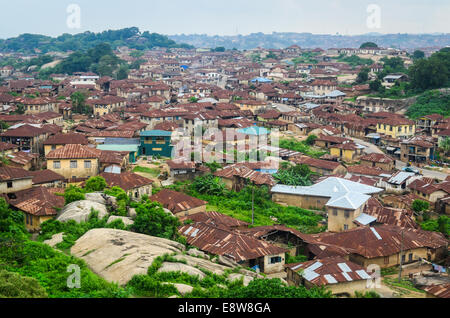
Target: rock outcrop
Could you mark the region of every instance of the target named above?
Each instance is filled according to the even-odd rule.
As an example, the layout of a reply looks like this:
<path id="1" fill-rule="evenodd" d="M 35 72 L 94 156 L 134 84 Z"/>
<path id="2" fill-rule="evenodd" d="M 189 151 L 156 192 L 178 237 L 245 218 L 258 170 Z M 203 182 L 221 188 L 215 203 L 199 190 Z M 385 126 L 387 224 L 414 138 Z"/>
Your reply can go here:
<path id="1" fill-rule="evenodd" d="M 108 213 L 106 206 L 97 202 L 93 201 L 85 200 L 76 201 L 69 204 L 64 207 L 58 214 L 56 220 L 62 222 L 66 222 L 70 220 L 74 220 L 78 223 L 87 221 L 90 215 L 93 210 L 98 211 L 98 217 L 102 218 L 109 214 Z"/>
<path id="2" fill-rule="evenodd" d="M 79 238 L 71 249 L 71 254 L 84 260 L 93 271 L 100 276 L 109 281 L 117 282 L 121 285 L 125 284 L 135 275 L 146 274 L 149 267 L 155 258 L 164 254 L 181 253 L 184 249 L 184 245 L 176 242 L 161 238 L 126 231 L 111 229 L 94 229 L 89 231 Z"/>

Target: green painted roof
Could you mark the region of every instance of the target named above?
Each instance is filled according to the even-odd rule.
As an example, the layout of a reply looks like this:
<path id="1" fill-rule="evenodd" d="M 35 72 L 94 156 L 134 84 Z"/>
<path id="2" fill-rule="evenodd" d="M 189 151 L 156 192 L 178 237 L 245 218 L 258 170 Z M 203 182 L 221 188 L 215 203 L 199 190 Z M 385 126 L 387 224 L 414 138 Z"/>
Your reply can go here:
<path id="1" fill-rule="evenodd" d="M 153 130 L 149 131 L 144 131 L 140 133 L 140 136 L 143 137 L 158 136 L 156 137 L 165 136 L 170 137 L 172 134 L 172 132 L 159 130 Z"/>

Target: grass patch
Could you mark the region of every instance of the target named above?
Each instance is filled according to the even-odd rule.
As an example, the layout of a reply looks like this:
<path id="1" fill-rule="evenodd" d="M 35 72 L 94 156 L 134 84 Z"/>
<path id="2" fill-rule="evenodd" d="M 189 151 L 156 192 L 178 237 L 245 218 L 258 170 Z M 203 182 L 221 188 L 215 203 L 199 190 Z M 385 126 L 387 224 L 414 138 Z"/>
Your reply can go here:
<path id="1" fill-rule="evenodd" d="M 160 174 L 160 170 L 155 168 L 151 168 L 138 166 L 134 168 L 133 171 L 134 172 L 146 173 L 152 176 L 153 177 L 158 177 Z"/>
<path id="2" fill-rule="evenodd" d="M 425 291 L 415 288 L 413 283 L 408 279 L 404 278 L 402 278 L 400 282 L 399 282 L 397 278 L 395 278 L 385 277 L 383 281 L 384 281 L 385 284 L 391 287 L 396 287 L 404 289 L 415 292 L 424 293 L 425 293 Z"/>

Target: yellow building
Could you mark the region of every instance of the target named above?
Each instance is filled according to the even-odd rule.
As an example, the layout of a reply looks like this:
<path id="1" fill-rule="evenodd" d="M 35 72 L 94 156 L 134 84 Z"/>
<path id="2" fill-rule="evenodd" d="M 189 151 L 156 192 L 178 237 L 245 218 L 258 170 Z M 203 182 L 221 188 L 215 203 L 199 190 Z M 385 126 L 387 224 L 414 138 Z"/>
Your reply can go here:
<path id="1" fill-rule="evenodd" d="M 240 108 L 242 110 L 250 110 L 254 113 L 252 114 L 257 114 L 259 113 L 266 108 L 267 108 L 267 103 L 263 101 L 251 100 L 236 100 L 238 101 L 234 101 L 234 104 Z"/>
<path id="2" fill-rule="evenodd" d="M 362 152 L 362 148 L 358 147 L 356 144 L 352 143 L 342 143 L 344 144 L 340 144 L 329 146 L 330 152 L 331 155 L 339 158 L 343 161 L 348 162 L 352 162 L 356 160 L 361 154 Z"/>
<path id="3" fill-rule="evenodd" d="M 51 170 L 63 176 L 67 179 L 74 179 L 87 178 L 98 175 L 100 166 L 99 161 L 102 151 L 86 146 L 73 144 L 69 144 L 56 149 L 48 153 L 46 157 L 47 161 L 47 169 Z"/>
<path id="4" fill-rule="evenodd" d="M 392 117 L 394 118 L 384 118 L 378 123 L 376 127 L 377 129 L 377 133 L 387 135 L 393 138 L 400 138 L 402 139 L 414 136 L 416 128 L 415 122 L 404 118 Z"/>

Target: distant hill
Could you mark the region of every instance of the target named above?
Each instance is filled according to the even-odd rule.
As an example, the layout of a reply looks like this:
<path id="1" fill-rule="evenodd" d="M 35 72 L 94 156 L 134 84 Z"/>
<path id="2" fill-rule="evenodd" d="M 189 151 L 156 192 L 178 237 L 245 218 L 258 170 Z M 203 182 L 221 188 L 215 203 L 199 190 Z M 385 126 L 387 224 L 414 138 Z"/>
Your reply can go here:
<path id="1" fill-rule="evenodd" d="M 142 32 L 136 27 L 132 27 L 119 30 L 110 30 L 99 33 L 87 32 L 73 35 L 69 34 L 64 34 L 57 37 L 51 37 L 42 35 L 30 34 L 23 34 L 17 37 L 4 40 L 0 39 L 0 52 L 13 52 L 34 53 L 38 50 L 43 53 L 54 51 L 59 51 L 63 52 L 72 51 L 83 51 L 92 48 L 101 43 L 107 43 L 114 49 L 120 46 L 127 46 L 131 48 L 142 49 L 150 49 L 156 47 L 165 47 L 169 48 L 184 47 L 192 47 L 186 44 L 179 44 L 175 41 L 170 39 L 166 36 L 156 33 L 151 33 L 147 31 Z"/>
<path id="2" fill-rule="evenodd" d="M 325 49 L 332 48 L 356 48 L 365 42 L 375 42 L 381 47 L 389 47 L 405 49 L 432 47 L 444 47 L 450 45 L 450 34 L 381 34 L 373 33 L 362 35 L 349 36 L 339 35 L 323 35 L 307 33 L 279 33 L 275 32 L 271 34 L 255 33 L 245 36 L 241 35 L 231 36 L 209 36 L 204 34 L 184 35 L 186 34 L 168 36 L 176 42 L 187 43 L 196 47 L 206 47 L 211 48 L 220 47 L 224 47 L 228 49 L 250 49 L 258 47 L 279 49 L 288 47 L 295 44 L 303 48 L 321 48 Z"/>

